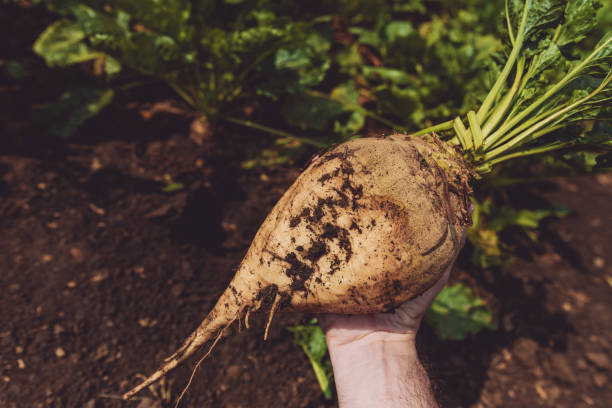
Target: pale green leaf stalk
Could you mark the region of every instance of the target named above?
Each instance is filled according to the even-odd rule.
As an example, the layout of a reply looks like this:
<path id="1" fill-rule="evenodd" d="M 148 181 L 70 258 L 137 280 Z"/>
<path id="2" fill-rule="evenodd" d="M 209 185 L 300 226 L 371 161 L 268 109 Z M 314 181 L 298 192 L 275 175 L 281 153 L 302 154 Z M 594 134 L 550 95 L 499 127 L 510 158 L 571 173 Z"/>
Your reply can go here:
<path id="1" fill-rule="evenodd" d="M 327 399 L 332 399 L 333 377 L 331 362 L 329 359 L 327 345 L 325 336 L 316 319 L 316 317 L 306 324 L 301 324 L 288 327 L 288 330 L 294 333 L 294 340 L 297 345 L 302 347 L 302 349 L 308 358 L 311 364 L 322 391 Z"/>
<path id="2" fill-rule="evenodd" d="M 417 136 L 432 132 L 454 130 L 455 135 L 448 142 L 460 145 L 464 152 L 466 159 L 473 163 L 479 174 L 488 172 L 497 164 L 510 159 L 569 148 L 596 148 L 590 139 L 588 144 L 581 140 L 581 136 L 572 138 L 560 131 L 571 125 L 579 125 L 582 121 L 603 119 L 604 112 L 612 97 L 612 32 L 606 33 L 593 50 L 577 61 L 566 58 L 576 50 L 570 48 L 586 37 L 595 24 L 596 1 L 525 0 L 515 31 L 509 5 L 506 1 L 506 21 L 511 48 L 508 58 L 497 79 L 476 112 L 470 111 L 465 115 L 470 128 L 465 128 L 464 121 L 461 117 L 412 133 Z M 608 146 L 612 140 L 612 135 L 597 139 L 600 146 Z M 511 73 L 513 77 L 512 83 L 508 84 Z"/>

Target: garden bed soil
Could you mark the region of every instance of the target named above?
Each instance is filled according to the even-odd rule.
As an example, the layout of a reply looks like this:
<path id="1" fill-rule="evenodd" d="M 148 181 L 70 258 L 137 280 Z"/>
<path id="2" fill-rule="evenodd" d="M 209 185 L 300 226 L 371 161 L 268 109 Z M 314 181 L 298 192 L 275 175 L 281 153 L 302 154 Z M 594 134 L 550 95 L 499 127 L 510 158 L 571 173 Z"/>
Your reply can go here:
<path id="1" fill-rule="evenodd" d="M 143 138 L 111 129 L 119 114 L 112 108 L 85 127 L 76 141 L 32 155 L 26 151 L 0 155 L 0 284 L 2 288 L 0 325 L 1 363 L 0 405 L 8 407 L 71 407 L 170 406 L 186 382 L 194 364 L 188 364 L 171 374 L 163 385 L 167 393 L 144 391 L 142 400 L 125 403 L 113 398 L 138 381 L 137 375 L 150 373 L 169 355 L 204 316 L 229 281 L 263 218 L 300 171 L 296 166 L 265 172 L 245 171 L 223 159 L 233 154 L 212 139 L 200 144 L 189 136 L 190 118 L 160 118 L 128 127 L 142 129 Z M 454 275 L 491 301 L 499 314 L 500 328 L 460 342 L 440 342 L 426 326 L 419 336 L 419 349 L 443 406 L 604 406 L 610 399 L 611 288 L 604 279 L 612 275 L 609 243 L 612 239 L 612 176 L 553 180 L 539 197 L 571 207 L 575 213 L 563 220 L 549 222 L 541 232 L 545 242 L 529 256 L 498 272 L 478 272 L 464 258 Z M 255 407 L 334 407 L 336 402 L 324 400 L 305 355 L 294 344 L 287 327 L 306 317 L 281 314 L 272 326 L 269 341 L 264 341 L 261 317 L 249 331 L 234 326 L 198 372 L 182 406 Z M 173 194 L 162 192 L 166 173 L 186 186 Z M 87 134 L 94 131 L 113 136 L 101 141 Z"/>

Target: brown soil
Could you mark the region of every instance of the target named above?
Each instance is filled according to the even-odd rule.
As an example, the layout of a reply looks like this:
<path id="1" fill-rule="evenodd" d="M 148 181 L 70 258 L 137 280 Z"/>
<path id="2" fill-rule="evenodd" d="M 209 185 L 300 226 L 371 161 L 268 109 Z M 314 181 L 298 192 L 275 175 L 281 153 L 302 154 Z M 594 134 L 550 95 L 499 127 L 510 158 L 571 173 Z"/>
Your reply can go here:
<path id="1" fill-rule="evenodd" d="M 193 119 L 179 109 L 165 88 L 154 86 L 122 96 L 99 117 L 91 121 L 69 142 L 54 140 L 31 128 L 28 115 L 34 105 L 61 91 L 61 81 L 13 83 L 0 78 L 0 120 L 3 142 L 0 148 L 0 323 L 0 407 L 171 407 L 186 382 L 195 362 L 178 369 L 152 391 L 143 392 L 139 400 L 124 402 L 115 398 L 138 381 L 138 374 L 150 374 L 198 324 L 227 285 L 265 215 L 299 173 L 299 165 L 262 173 L 242 171 L 238 165 L 266 136 L 231 127 L 221 128 L 211 136 L 192 123 Z M 426 325 L 419 335 L 419 351 L 433 381 L 438 400 L 447 407 L 607 406 L 612 398 L 610 287 L 604 279 L 612 276 L 611 175 L 556 180 L 536 188 L 517 190 L 513 194 L 534 206 L 543 201 L 565 204 L 576 212 L 562 221 L 549 221 L 542 229 L 543 244 L 525 244 L 516 263 L 500 272 L 482 272 L 470 267 L 465 253 L 452 279 L 467 283 L 493 304 L 501 320 L 498 332 L 483 332 L 462 342 L 440 342 Z M 207 361 L 203 363 L 181 405 L 185 407 L 335 407 L 335 401 L 325 401 L 305 355 L 295 345 L 286 327 L 308 317 L 279 313 L 271 327 L 268 341 L 263 341 L 264 316 L 254 317 L 250 331 L 232 327 Z M 9 9 L 0 13 L 0 32 L 12 51 L 2 58 L 35 58 L 25 51 L 46 18 Z M 162 193 L 166 173 L 186 187 L 174 193 Z M 17 39 L 11 30 L 17 26 L 31 34 Z"/>

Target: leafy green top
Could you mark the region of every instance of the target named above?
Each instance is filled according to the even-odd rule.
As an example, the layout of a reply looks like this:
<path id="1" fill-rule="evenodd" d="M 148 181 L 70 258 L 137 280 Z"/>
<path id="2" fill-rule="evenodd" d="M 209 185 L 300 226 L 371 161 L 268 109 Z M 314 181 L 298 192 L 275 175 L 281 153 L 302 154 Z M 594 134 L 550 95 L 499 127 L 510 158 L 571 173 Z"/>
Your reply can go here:
<path id="1" fill-rule="evenodd" d="M 423 134 L 433 130 L 455 129 L 455 136 L 451 141 L 462 146 L 467 156 L 476 166 L 479 172 L 486 173 L 496 164 L 512 158 L 530 155 L 578 145 L 611 148 L 612 137 L 596 133 L 588 137 L 571 135 L 570 131 L 562 135 L 552 133 L 557 130 L 568 127 L 579 122 L 603 117 L 609 110 L 606 104 L 612 97 L 612 72 L 610 63 L 612 59 L 612 32 L 607 32 L 591 52 L 582 56 L 578 54 L 576 46 L 595 26 L 595 13 L 600 4 L 592 0 L 506 0 L 506 15 L 508 34 L 512 47 L 509 55 L 495 83 L 485 98 L 477 112 L 471 111 L 467 113 L 468 129 L 460 117 L 415 133 Z M 507 82 L 512 72 L 514 76 L 513 81 Z"/>

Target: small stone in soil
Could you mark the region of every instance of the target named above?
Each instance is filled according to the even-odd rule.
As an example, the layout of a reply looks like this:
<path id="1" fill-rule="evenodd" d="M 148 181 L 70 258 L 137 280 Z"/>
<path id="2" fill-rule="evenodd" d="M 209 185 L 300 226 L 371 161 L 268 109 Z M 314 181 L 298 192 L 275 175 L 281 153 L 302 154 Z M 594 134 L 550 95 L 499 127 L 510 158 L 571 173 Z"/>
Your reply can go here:
<path id="1" fill-rule="evenodd" d="M 87 401 L 83 407 L 84 408 L 95 408 L 97 407 L 95 399 L 90 399 L 92 400 Z"/>
<path id="2" fill-rule="evenodd" d="M 101 344 L 97 349 L 93 357 L 94 361 L 97 361 L 104 358 L 109 355 L 109 346 L 106 344 Z"/>
<path id="3" fill-rule="evenodd" d="M 514 349 L 514 353 L 520 362 L 527 366 L 532 366 L 535 362 L 536 353 L 538 349 L 538 344 L 534 340 L 527 338 L 520 338 L 516 343 Z"/>
<path id="4" fill-rule="evenodd" d="M 602 388 L 607 382 L 607 378 L 605 374 L 601 373 L 595 373 L 593 376 L 593 381 L 596 386 L 600 388 Z"/>
<path id="5" fill-rule="evenodd" d="M 588 360 L 592 363 L 599 368 L 604 369 L 608 369 L 610 365 L 610 360 L 607 354 L 606 354 L 602 352 L 587 352 L 585 355 Z"/>
<path id="6" fill-rule="evenodd" d="M 576 377 L 575 372 L 572 367 L 570 363 L 565 355 L 560 353 L 553 353 L 551 357 L 551 364 L 554 374 L 554 376 L 560 380 L 572 383 L 576 383 Z"/>
<path id="7" fill-rule="evenodd" d="M 89 280 L 94 283 L 98 283 L 104 280 L 108 277 L 108 272 L 106 269 L 102 269 L 94 274 L 94 276 Z"/>
<path id="8" fill-rule="evenodd" d="M 594 257 L 593 260 L 593 264 L 596 268 L 600 269 L 604 267 L 605 265 L 605 261 L 603 258 L 599 257 Z"/>
<path id="9" fill-rule="evenodd" d="M 600 185 L 608 185 L 612 184 L 612 176 L 611 174 L 607 174 L 603 173 L 602 174 L 598 174 L 596 175 L 596 179 Z"/>
<path id="10" fill-rule="evenodd" d="M 184 284 L 182 283 L 178 283 L 172 287 L 171 290 L 171 294 L 176 297 L 178 297 L 183 293 L 184 289 Z"/>
<path id="11" fill-rule="evenodd" d="M 233 380 L 237 378 L 240 374 L 241 370 L 242 371 L 240 366 L 238 365 L 230 365 L 226 370 L 226 376 L 228 380 Z"/>
<path id="12" fill-rule="evenodd" d="M 588 365 L 584 359 L 580 358 L 576 360 L 576 366 L 580 369 L 585 369 L 589 366 Z"/>
<path id="13" fill-rule="evenodd" d="M 162 408 L 162 404 L 160 400 L 155 400 L 150 398 L 144 397 L 136 407 L 137 408 Z"/>
<path id="14" fill-rule="evenodd" d="M 85 260 L 85 256 L 83 252 L 80 248 L 76 247 L 74 247 L 69 250 L 70 254 L 77 262 L 81 262 Z"/>

